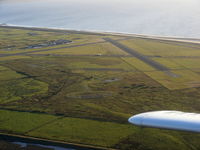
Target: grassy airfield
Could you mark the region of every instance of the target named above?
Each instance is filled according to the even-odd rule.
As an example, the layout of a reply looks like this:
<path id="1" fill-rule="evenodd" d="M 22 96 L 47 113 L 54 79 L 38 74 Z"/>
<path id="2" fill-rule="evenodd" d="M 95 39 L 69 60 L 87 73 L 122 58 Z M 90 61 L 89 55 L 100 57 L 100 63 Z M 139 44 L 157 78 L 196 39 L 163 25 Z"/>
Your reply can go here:
<path id="1" fill-rule="evenodd" d="M 86 32 L 28 28 L 18 28 L 0 27 L 0 131 L 3 133 L 9 133 L 66 142 L 97 146 L 106 148 L 144 150 L 200 150 L 200 134 L 134 127 L 127 122 L 129 117 L 135 114 L 148 111 L 161 110 L 175 110 L 193 112 L 200 112 L 200 44 L 188 43 L 177 41 L 169 41 L 131 36 L 94 33 Z M 72 42 L 68 43 L 48 46 L 49 41 L 55 41 L 57 40 L 68 40 Z M 118 43 L 121 46 L 117 46 L 107 40 L 108 38 Z M 156 68 L 155 64 L 164 68 L 164 70 Z M 148 61 L 143 61 L 144 57 Z M 127 49 L 134 52 L 128 52 Z"/>

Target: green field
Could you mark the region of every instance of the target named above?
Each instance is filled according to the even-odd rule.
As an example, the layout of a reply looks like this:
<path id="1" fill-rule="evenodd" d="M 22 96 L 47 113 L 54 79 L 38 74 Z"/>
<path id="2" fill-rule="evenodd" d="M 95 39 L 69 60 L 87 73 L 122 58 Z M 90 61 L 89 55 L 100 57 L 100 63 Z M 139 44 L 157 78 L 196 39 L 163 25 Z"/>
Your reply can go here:
<path id="1" fill-rule="evenodd" d="M 132 37 L 127 38 L 125 35 L 110 35 L 80 32 L 48 30 L 43 31 L 29 28 L 25 29 L 21 29 L 0 27 L 0 131 L 3 133 L 10 133 L 60 141 L 97 146 L 108 148 L 131 150 L 200 150 L 200 134 L 145 128 L 139 128 L 128 123 L 128 118 L 135 114 L 148 111 L 165 110 L 174 110 L 200 113 L 200 46 L 177 42 L 164 41 Z M 150 64 L 148 64 L 108 42 L 102 38 L 108 37 L 121 43 L 154 61 L 168 68 L 169 72 L 159 70 Z M 59 39 L 72 41 L 71 43 L 48 46 L 31 49 L 25 48 L 31 45 L 47 43 L 53 40 L 61 40 Z"/>

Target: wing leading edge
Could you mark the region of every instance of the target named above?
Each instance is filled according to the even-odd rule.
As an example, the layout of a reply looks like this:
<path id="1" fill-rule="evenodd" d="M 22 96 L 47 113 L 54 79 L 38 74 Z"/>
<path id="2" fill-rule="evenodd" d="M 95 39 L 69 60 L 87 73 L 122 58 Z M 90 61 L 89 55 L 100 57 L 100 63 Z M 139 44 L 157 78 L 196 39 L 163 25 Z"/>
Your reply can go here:
<path id="1" fill-rule="evenodd" d="M 151 112 L 143 113 L 130 117 L 128 121 L 133 124 L 139 126 L 151 127 L 158 128 L 168 129 L 175 130 L 180 130 L 185 131 L 196 132 L 200 133 L 200 114 L 194 113 L 189 113 L 177 111 L 153 111 L 155 112 Z"/>

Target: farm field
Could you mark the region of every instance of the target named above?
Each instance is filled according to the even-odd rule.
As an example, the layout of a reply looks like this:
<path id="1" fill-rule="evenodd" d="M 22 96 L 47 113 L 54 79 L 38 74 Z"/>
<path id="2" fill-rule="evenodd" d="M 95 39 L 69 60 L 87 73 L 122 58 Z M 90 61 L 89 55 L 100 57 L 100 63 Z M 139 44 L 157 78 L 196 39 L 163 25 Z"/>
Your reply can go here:
<path id="1" fill-rule="evenodd" d="M 191 43 L 187 44 L 182 42 L 159 40 L 122 35 L 105 34 L 76 31 L 43 29 L 35 28 L 24 28 L 0 26 L 0 132 L 5 133 L 21 135 L 78 144 L 90 145 L 105 148 L 132 150 L 200 150 L 200 134 L 145 128 L 139 128 L 128 123 L 128 118 L 135 114 L 148 111 L 165 110 L 175 110 L 200 113 L 200 45 Z M 0 142 L 0 145 L 6 143 Z"/>

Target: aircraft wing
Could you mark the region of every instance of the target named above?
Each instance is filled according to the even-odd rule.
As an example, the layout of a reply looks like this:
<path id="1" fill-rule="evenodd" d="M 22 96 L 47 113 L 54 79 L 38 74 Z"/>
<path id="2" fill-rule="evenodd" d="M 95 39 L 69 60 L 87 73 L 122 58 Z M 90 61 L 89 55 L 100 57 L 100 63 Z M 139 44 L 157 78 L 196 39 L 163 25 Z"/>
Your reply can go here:
<path id="1" fill-rule="evenodd" d="M 149 112 L 143 113 L 130 117 L 128 121 L 133 124 L 139 126 L 149 127 L 158 128 L 168 129 L 175 130 L 181 130 L 185 131 L 196 132 L 200 133 L 200 114 L 194 113 L 189 113 L 177 111 L 155 111 L 153 112 Z"/>

